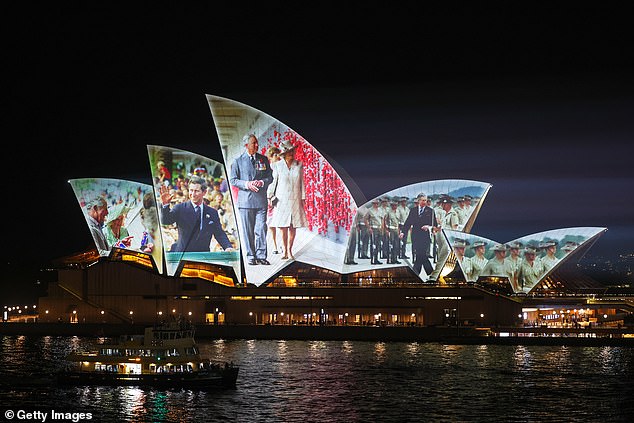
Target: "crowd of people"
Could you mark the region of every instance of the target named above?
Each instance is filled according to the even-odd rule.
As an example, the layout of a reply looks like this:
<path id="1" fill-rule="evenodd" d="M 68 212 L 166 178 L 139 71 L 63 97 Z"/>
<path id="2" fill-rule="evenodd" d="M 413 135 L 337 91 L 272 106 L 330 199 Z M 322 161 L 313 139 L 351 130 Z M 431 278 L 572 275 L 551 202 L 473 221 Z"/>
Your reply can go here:
<path id="1" fill-rule="evenodd" d="M 154 183 L 159 193 L 158 209 L 162 224 L 164 241 L 168 252 L 195 252 L 234 251 L 239 244 L 236 223 L 231 200 L 231 192 L 219 165 L 210 170 L 204 163 L 194 162 L 188 166 L 181 162 L 166 165 L 165 160 L 158 160 L 155 166 Z"/>
<path id="2" fill-rule="evenodd" d="M 81 185 L 76 187 L 80 204 L 85 211 L 90 230 L 100 255 L 108 255 L 113 247 L 129 249 L 136 249 L 146 252 L 151 252 L 153 247 L 148 241 L 148 237 L 136 236 L 132 235 L 128 228 L 130 224 L 130 213 L 138 209 L 139 204 L 144 203 L 144 194 L 141 188 L 133 185 L 123 186 L 106 182 L 91 179 L 83 182 L 90 185 L 84 186 L 80 180 L 73 183 Z M 142 213 L 141 222 L 147 235 L 154 230 L 149 221 L 143 219 Z"/>
<path id="3" fill-rule="evenodd" d="M 454 197 L 448 194 L 427 195 L 421 192 L 411 203 L 410 198 L 404 196 L 375 198 L 369 207 L 364 205 L 358 209 L 356 220 L 356 230 L 351 236 L 351 242 L 346 257 L 345 264 L 356 265 L 354 250 L 357 250 L 356 259 L 368 259 L 372 265 L 387 264 L 401 264 L 401 259 L 410 259 L 407 253 L 407 244 L 411 243 L 411 255 L 414 271 L 419 275 L 424 268 L 426 277 L 431 281 L 436 281 L 450 252 L 449 246 L 441 233 L 441 229 L 463 230 L 468 223 L 478 199 L 468 195 Z"/>
<path id="4" fill-rule="evenodd" d="M 493 251 L 493 257 L 487 259 L 487 241 L 476 240 L 471 246 L 467 239 L 454 239 L 452 243 L 453 250 L 467 281 L 475 282 L 481 277 L 487 277 L 491 276 L 508 278 L 514 292 L 526 292 L 535 286 L 545 274 L 555 267 L 561 260 L 558 255 L 567 254 L 577 248 L 578 244 L 570 241 L 561 246 L 561 252 L 558 253 L 559 242 L 552 240 L 546 240 L 540 243 L 523 244 L 516 241 L 505 244 L 493 244 L 488 251 Z M 471 250 L 467 256 L 467 249 Z"/>

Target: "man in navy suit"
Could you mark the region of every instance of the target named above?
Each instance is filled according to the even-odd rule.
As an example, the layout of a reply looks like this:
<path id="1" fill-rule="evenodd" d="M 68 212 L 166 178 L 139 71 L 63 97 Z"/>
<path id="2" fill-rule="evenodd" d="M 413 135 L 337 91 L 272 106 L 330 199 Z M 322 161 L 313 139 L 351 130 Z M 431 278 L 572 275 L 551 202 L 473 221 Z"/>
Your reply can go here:
<path id="1" fill-rule="evenodd" d="M 270 264 L 267 260 L 267 248 L 266 237 L 267 227 L 266 222 L 268 202 L 267 197 L 267 189 L 273 179 L 272 172 L 268 158 L 258 153 L 258 140 L 254 134 L 249 134 L 244 138 L 245 151 L 235 159 L 231 166 L 229 178 L 231 185 L 239 189 L 237 203 L 240 214 L 240 221 L 244 236 L 241 238 L 246 248 L 249 265 Z"/>
<path id="2" fill-rule="evenodd" d="M 173 208 L 169 208 L 172 196 L 167 186 L 161 184 L 160 193 L 162 205 L 160 212 L 162 225 L 176 223 L 178 231 L 178 240 L 171 247 L 170 252 L 209 252 L 212 235 L 225 251 L 233 251 L 233 247 L 222 227 L 217 210 L 203 203 L 203 198 L 208 188 L 203 178 L 193 177 L 188 184 L 189 201 L 177 204 Z"/>
<path id="3" fill-rule="evenodd" d="M 401 239 L 407 236 L 409 229 L 413 229 L 411 237 L 412 243 L 412 248 L 416 253 L 413 267 L 416 274 L 420 274 L 422 268 L 424 267 L 426 274 L 430 275 L 434 269 L 428 258 L 431 241 L 430 235 L 439 231 L 438 225 L 436 219 L 433 209 L 427 206 L 427 196 L 424 194 L 419 194 L 417 198 L 418 205 L 411 208 L 399 235 Z"/>

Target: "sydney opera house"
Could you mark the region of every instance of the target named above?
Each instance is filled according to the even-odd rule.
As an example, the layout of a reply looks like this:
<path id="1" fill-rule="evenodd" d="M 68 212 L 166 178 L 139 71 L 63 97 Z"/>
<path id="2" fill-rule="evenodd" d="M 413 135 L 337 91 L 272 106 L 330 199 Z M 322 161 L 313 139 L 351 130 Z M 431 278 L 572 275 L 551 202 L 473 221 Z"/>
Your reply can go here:
<path id="1" fill-rule="evenodd" d="M 469 180 L 430 180 L 396 188 L 367 202 L 353 196 L 353 182 L 344 180 L 337 168 L 303 137 L 278 120 L 254 108 L 229 99 L 207 96 L 223 157 L 221 162 L 173 147 L 147 145 L 151 185 L 120 179 L 85 178 L 69 180 L 95 242 L 95 248 L 55 262 L 57 277 L 39 303 L 40 321 L 152 323 L 166 316 L 179 314 L 199 324 L 376 325 L 435 326 L 450 325 L 587 324 L 617 316 L 620 309 L 595 301 L 603 287 L 577 270 L 576 263 L 607 228 L 583 227 L 551 229 L 512 240 L 492 240 L 470 232 L 492 188 L 489 183 Z M 80 221 L 76 230 L 87 230 Z"/>

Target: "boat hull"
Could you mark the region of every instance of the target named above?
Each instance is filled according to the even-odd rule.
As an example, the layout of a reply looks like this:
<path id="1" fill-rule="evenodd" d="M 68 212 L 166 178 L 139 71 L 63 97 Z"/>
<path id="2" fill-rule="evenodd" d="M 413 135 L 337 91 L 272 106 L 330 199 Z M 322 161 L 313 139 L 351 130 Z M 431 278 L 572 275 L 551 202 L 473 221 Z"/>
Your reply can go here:
<path id="1" fill-rule="evenodd" d="M 117 386 L 152 386 L 170 388 L 192 387 L 203 388 L 231 388 L 236 386 L 238 372 L 238 368 L 234 367 L 217 372 L 172 373 L 140 374 L 129 374 L 98 372 L 90 372 L 68 371 L 59 373 L 57 377 L 57 383 L 64 385 L 94 385 Z"/>

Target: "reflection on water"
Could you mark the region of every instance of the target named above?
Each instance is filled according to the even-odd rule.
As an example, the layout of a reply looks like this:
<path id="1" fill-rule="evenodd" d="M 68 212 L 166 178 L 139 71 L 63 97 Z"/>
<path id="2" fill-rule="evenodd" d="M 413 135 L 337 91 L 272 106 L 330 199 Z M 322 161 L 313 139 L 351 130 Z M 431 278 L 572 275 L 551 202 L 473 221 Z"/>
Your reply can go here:
<path id="1" fill-rule="evenodd" d="M 131 387 L 65 387 L 29 385 L 29 380 L 44 378 L 62 367 L 61 358 L 73 349 L 87 350 L 94 339 L 78 337 L 42 337 L 4 336 L 0 339 L 0 407 L 38 410 L 53 409 L 74 412 L 92 412 L 102 421 L 270 421 L 484 421 L 599 421 L 608 422 L 629 421 L 634 409 L 631 398 L 634 393 L 634 349 L 618 347 L 507 346 L 497 345 L 445 345 L 437 343 L 402 342 L 209 340 L 200 342 L 201 352 L 221 360 L 236 362 L 241 368 L 236 389 L 206 391 L 174 388 L 165 390 Z"/>

